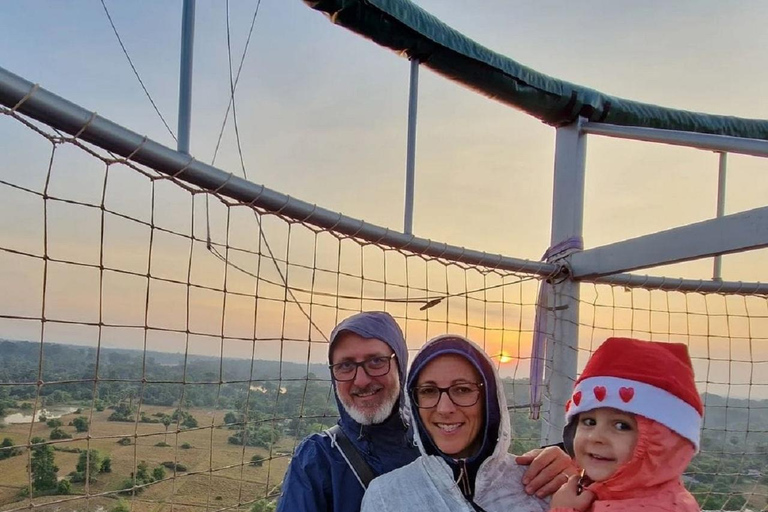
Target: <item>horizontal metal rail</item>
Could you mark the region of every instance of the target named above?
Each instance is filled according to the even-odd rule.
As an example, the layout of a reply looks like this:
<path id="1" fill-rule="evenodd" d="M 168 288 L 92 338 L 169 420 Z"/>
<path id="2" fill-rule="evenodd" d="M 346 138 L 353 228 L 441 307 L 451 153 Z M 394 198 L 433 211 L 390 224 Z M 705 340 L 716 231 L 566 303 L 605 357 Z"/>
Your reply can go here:
<path id="1" fill-rule="evenodd" d="M 639 127 L 623 126 L 593 122 L 582 123 L 582 129 L 584 133 L 603 136 L 648 142 L 661 143 L 713 151 L 735 153 L 761 157 L 768 157 L 768 140 L 741 138 L 730 136 Z"/>
<path id="2" fill-rule="evenodd" d="M 606 284 L 653 290 L 688 292 L 714 293 L 750 295 L 768 295 L 768 283 L 754 282 L 736 282 L 701 280 L 650 276 L 646 275 L 622 274 L 583 280 L 581 282 L 592 282 L 600 284 Z"/>
<path id="3" fill-rule="evenodd" d="M 718 255 L 749 251 L 768 247 L 768 207 L 762 207 L 683 226 L 585 250 L 571 255 L 570 261 L 573 276 L 577 279 L 583 279 L 609 275 L 674 263 L 695 260 Z"/>
<path id="4" fill-rule="evenodd" d="M 207 190 L 249 205 L 318 227 L 384 246 L 452 261 L 504 270 L 529 273 L 545 277 L 559 275 L 562 265 L 501 256 L 450 245 L 401 233 L 346 216 L 294 198 L 242 179 L 155 142 L 80 107 L 0 67 L 0 104 L 29 117 L 121 156 Z M 718 282 L 698 280 L 662 278 L 628 274 L 621 274 L 584 281 L 660 290 L 752 294 L 768 294 L 768 283 Z"/>
<path id="5" fill-rule="evenodd" d="M 447 260 L 497 269 L 549 276 L 557 274 L 560 266 L 543 262 L 507 257 L 450 245 L 394 231 L 334 212 L 258 185 L 201 162 L 140 135 L 80 107 L 0 67 L 0 104 L 71 135 L 160 172 L 237 201 L 305 223 L 380 245 Z"/>

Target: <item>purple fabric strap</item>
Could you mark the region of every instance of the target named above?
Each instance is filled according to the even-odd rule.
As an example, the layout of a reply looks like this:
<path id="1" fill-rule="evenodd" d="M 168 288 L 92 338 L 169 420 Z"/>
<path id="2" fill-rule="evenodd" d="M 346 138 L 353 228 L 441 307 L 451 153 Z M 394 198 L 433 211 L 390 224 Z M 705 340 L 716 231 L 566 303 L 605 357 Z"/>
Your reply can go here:
<path id="1" fill-rule="evenodd" d="M 535 420 L 539 419 L 541 405 L 545 364 L 546 360 L 547 330 L 548 311 L 551 307 L 548 303 L 552 286 L 549 280 L 543 280 L 540 286 L 537 302 L 535 318 L 530 370 L 530 418 Z M 544 254 L 541 259 L 549 263 L 562 259 L 575 252 L 583 249 L 583 241 L 581 237 L 571 237 L 550 247 Z"/>

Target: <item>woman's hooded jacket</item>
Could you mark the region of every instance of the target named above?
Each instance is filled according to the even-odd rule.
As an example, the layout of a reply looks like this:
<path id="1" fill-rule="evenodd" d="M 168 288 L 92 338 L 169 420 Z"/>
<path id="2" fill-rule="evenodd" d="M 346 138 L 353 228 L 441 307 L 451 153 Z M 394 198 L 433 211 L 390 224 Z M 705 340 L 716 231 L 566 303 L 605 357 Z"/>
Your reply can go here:
<path id="1" fill-rule="evenodd" d="M 407 392 L 405 398 L 414 426 L 414 438 L 422 454 L 417 460 L 406 466 L 377 478 L 370 485 L 363 501 L 362 512 L 408 511 L 431 512 L 474 512 L 480 510 L 488 512 L 537 512 L 549 509 L 545 501 L 526 494 L 522 482 L 525 467 L 516 464 L 513 455 L 508 453 L 511 437 L 509 416 L 502 384 L 491 360 L 480 347 L 462 336 L 444 335 L 430 340 L 416 356 L 408 376 L 407 388 L 410 392 L 416 384 L 419 374 L 429 362 L 442 355 L 457 354 L 468 360 L 476 369 L 483 379 L 485 420 L 481 434 L 483 438 L 479 451 L 470 458 L 457 460 L 441 452 L 435 445 L 421 423 L 417 408 Z"/>

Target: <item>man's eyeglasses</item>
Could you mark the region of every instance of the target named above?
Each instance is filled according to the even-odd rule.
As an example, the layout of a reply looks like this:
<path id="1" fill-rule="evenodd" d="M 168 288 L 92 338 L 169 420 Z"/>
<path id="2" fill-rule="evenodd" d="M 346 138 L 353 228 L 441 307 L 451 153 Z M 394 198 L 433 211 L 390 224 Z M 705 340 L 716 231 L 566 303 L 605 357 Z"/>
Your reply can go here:
<path id="1" fill-rule="evenodd" d="M 417 386 L 412 390 L 411 395 L 414 402 L 418 408 L 432 408 L 437 406 L 443 393 L 446 393 L 451 401 L 457 406 L 462 407 L 469 407 L 474 405 L 479 401 L 481 394 L 482 382 L 478 383 L 458 383 L 444 388 L 432 385 Z"/>
<path id="2" fill-rule="evenodd" d="M 393 352 L 390 356 L 375 356 L 360 362 L 348 361 L 343 361 L 337 364 L 329 365 L 333 378 L 337 381 L 351 381 L 355 379 L 357 374 L 358 368 L 362 367 L 366 374 L 370 377 L 376 377 L 383 376 L 389 373 L 392 359 L 396 356 Z"/>

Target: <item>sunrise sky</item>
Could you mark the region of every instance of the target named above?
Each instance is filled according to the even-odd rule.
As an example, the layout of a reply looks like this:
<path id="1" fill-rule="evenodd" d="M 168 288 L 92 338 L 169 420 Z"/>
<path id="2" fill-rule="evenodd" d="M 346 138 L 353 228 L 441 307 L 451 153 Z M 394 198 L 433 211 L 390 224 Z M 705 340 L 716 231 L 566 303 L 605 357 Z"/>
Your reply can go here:
<path id="1" fill-rule="evenodd" d="M 298 0 L 262 0 L 236 96 L 240 136 L 248 179 L 290 195 L 395 230 L 402 230 L 409 61 L 330 22 Z M 744 0 L 736 4 L 719 0 L 645 1 L 588 0 L 583 2 L 494 0 L 423 0 L 416 3 L 476 41 L 541 72 L 620 97 L 696 111 L 768 119 L 766 48 L 768 44 L 768 2 Z M 554 128 L 422 69 L 419 102 L 414 229 L 415 235 L 484 251 L 537 260 L 546 249 L 550 238 Z M 2 67 L 100 115 L 173 148 L 176 144 L 151 106 L 122 52 L 100 1 L 8 0 L 0 3 Z M 592 247 L 714 217 L 716 204 L 718 156 L 711 152 L 590 137 L 588 145 L 584 246 Z M 181 2 L 104 0 L 144 84 L 172 130 L 176 130 Z M 191 154 L 210 164 L 229 98 L 225 2 L 197 0 Z M 0 116 L 0 179 L 41 188 L 51 147 L 33 142 L 20 124 Z M 726 214 L 767 205 L 768 160 L 730 156 Z M 12 199 L 0 200 L 0 229 L 14 244 L 39 247 L 40 212 Z M 66 272 L 58 283 L 61 291 L 50 290 L 51 306 L 91 322 L 90 314 L 71 313 L 93 306 L 94 277 Z M 0 270 L 3 287 L 26 292 L 0 299 L 0 309 L 27 308 L 39 316 L 39 262 L 30 262 L 26 281 L 18 267 Z M 100 191 L 98 162 L 67 154 L 56 157 L 81 174 L 58 173 L 57 190 L 79 197 L 97 197 Z M 86 216 L 71 223 L 76 213 L 61 205 L 52 221 L 69 222 L 57 251 L 87 259 L 99 219 Z M 724 259 L 723 276 L 727 280 L 766 281 L 766 250 Z M 239 63 L 257 1 L 230 0 L 232 60 Z M 142 305 L 142 282 L 114 284 L 122 292 L 104 297 L 126 321 L 143 323 L 141 307 L 133 311 L 123 303 L 129 296 Z M 231 121 L 215 161 L 216 167 L 242 175 Z M 713 263 L 707 260 L 648 271 L 653 274 L 708 279 Z M 140 247 L 145 234 L 110 228 L 125 238 L 115 246 L 114 257 L 130 267 L 132 248 Z M 167 222 L 189 223 L 191 205 L 168 191 Z M 18 322 L 5 322 L 0 337 L 35 339 L 40 327 Z M 137 199 L 125 200 L 124 208 L 146 215 L 146 194 L 126 176 L 122 190 L 136 192 Z M 172 325 L 181 305 L 170 290 L 159 321 Z M 52 340 L 77 341 L 84 331 L 63 324 L 50 334 Z M 126 331 L 115 336 L 117 346 L 141 345 L 142 339 Z M 531 330 L 533 289 L 526 294 L 522 316 Z M 323 360 L 324 348 L 311 349 L 312 360 Z M 416 327 L 419 341 L 430 333 L 430 327 Z M 173 274 L 176 260 L 171 256 L 162 263 Z M 335 319 L 321 316 L 325 332 Z M 200 268 L 219 268 L 210 260 Z M 307 358 L 306 346 L 296 350 Z M 247 321 L 238 332 L 248 333 Z"/>

